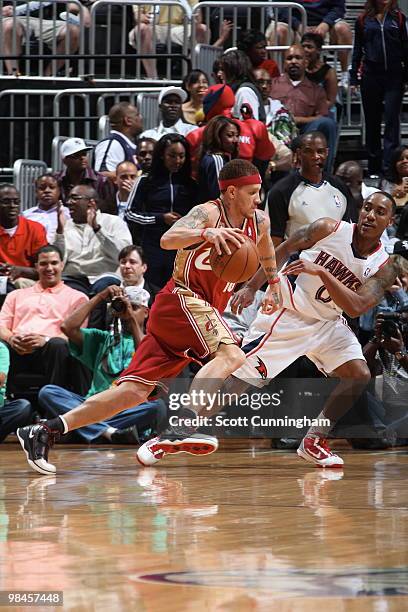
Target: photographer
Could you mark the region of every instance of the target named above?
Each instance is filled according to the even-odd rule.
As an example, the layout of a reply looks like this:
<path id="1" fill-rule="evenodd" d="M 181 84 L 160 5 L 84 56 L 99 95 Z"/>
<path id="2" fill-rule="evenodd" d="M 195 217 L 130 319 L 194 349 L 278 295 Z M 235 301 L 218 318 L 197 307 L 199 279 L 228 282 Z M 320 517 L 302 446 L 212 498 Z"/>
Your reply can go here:
<path id="1" fill-rule="evenodd" d="M 91 387 L 86 397 L 90 397 L 109 388 L 122 371 L 128 366 L 135 351 L 144 336 L 143 326 L 148 314 L 149 293 L 141 287 L 126 287 L 110 286 L 100 292 L 89 301 L 75 311 L 64 321 L 62 328 L 69 340 L 69 348 L 72 355 L 91 370 L 93 375 Z M 152 430 L 156 430 L 156 423 L 163 410 L 163 404 L 159 399 L 125 410 L 105 422 L 101 422 L 78 429 L 76 433 L 87 442 L 91 442 L 100 437 L 107 439 L 115 443 L 140 443 L 152 435 Z M 84 401 L 84 397 L 56 385 L 47 385 L 40 390 L 39 401 L 48 418 L 53 418 L 78 406 Z M 104 301 L 109 302 L 109 310 L 112 317 L 111 332 L 96 329 L 84 329 L 80 327 L 96 306 Z"/>
<path id="2" fill-rule="evenodd" d="M 389 432 L 395 432 L 398 437 L 394 445 L 408 444 L 408 416 L 407 411 L 408 389 L 408 309 L 405 305 L 397 311 L 381 311 L 376 315 L 374 334 L 364 347 L 363 352 L 370 370 L 373 377 L 382 374 L 383 385 L 382 390 L 382 404 L 375 398 L 368 394 L 369 405 L 385 423 Z M 401 254 L 401 243 L 396 243 L 394 251 Z M 405 427 L 402 422 L 406 421 Z"/>

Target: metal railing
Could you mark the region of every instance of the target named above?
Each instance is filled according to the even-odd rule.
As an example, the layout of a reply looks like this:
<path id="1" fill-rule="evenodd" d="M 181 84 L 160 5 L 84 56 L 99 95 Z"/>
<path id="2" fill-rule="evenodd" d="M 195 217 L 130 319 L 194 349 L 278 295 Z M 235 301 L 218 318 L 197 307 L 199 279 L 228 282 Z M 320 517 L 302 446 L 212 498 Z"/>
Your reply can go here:
<path id="1" fill-rule="evenodd" d="M 21 200 L 21 210 L 27 210 L 36 204 L 35 192 L 35 180 L 40 176 L 48 171 L 47 164 L 43 161 L 27 159 L 17 159 L 13 166 L 13 181 L 16 188 L 20 194 Z"/>
<path id="2" fill-rule="evenodd" d="M 212 69 L 214 62 L 221 57 L 223 53 L 223 49 L 219 47 L 215 47 L 211 45 L 201 44 L 197 44 L 192 51 L 192 68 L 195 69 L 197 68 L 203 70 L 208 76 L 211 80 Z"/>
<path id="3" fill-rule="evenodd" d="M 2 139 L 2 146 L 0 150 L 0 167 L 10 170 L 16 159 L 42 159 L 51 167 L 51 144 L 54 137 L 63 135 L 67 137 L 79 136 L 88 140 L 95 140 L 99 138 L 98 124 L 100 117 L 107 114 L 111 106 L 122 99 L 137 104 L 139 94 L 158 94 L 157 87 L 112 88 L 111 90 L 102 88 L 67 89 L 59 91 L 46 89 L 42 90 L 31 89 L 11 89 L 0 92 L 0 116 Z M 145 124 L 145 129 L 155 126 Z"/>
<path id="4" fill-rule="evenodd" d="M 302 28 L 306 28 L 307 24 L 307 15 L 304 6 L 297 3 L 289 2 L 275 2 L 251 0 L 247 2 L 241 0 L 232 2 L 221 2 L 204 0 L 193 7 L 192 14 L 192 24 L 191 47 L 193 50 L 197 42 L 197 20 L 201 20 L 211 31 L 214 37 L 220 36 L 224 19 L 230 19 L 233 23 L 233 27 L 231 33 L 231 45 L 236 46 L 238 33 L 240 29 L 249 29 L 253 28 L 265 32 L 269 24 L 277 24 L 278 20 L 278 9 L 288 9 L 289 41 L 293 34 L 292 29 L 293 11 L 300 15 L 300 19 L 302 24 Z"/>
<path id="5" fill-rule="evenodd" d="M 0 0 L 0 57 L 4 60 L 0 62 L 0 75 L 8 74 L 17 76 L 21 72 L 27 74 L 38 73 L 40 77 L 61 75 L 68 78 L 72 71 L 74 60 L 78 65 L 78 71 L 84 74 L 84 60 L 81 56 L 85 53 L 85 29 L 87 11 L 79 0 L 38 0 L 35 18 L 24 7 L 28 4 L 19 4 L 14 0 L 9 6 L 12 11 L 11 16 L 3 15 L 4 3 Z M 59 16 L 61 5 L 64 10 L 62 15 L 68 16 L 68 8 L 70 4 L 75 5 L 78 12 L 75 18 L 77 23 L 62 20 Z"/>
<path id="6" fill-rule="evenodd" d="M 181 61 L 180 71 L 183 76 L 189 71 L 189 48 L 191 16 L 191 9 L 187 2 L 179 0 L 159 0 L 146 2 L 142 0 L 97 0 L 92 5 L 90 11 L 90 52 L 93 57 L 90 62 L 90 72 L 95 75 L 98 56 L 103 51 L 102 59 L 105 59 L 104 77 L 110 79 L 115 72 L 115 77 L 120 79 L 129 78 L 130 63 L 126 59 L 131 59 L 135 72 L 131 77 L 141 79 L 143 59 L 148 61 L 146 71 L 156 72 L 156 76 L 146 75 L 152 78 L 157 78 L 157 60 L 161 56 L 156 54 L 156 49 L 159 42 L 164 48 L 166 68 L 164 76 L 170 80 L 173 76 L 174 60 Z M 181 15 L 181 25 L 182 29 L 181 52 L 177 54 L 172 47 L 172 30 L 171 21 L 177 13 L 179 20 Z M 160 23 L 160 12 L 164 7 L 168 11 L 167 15 L 169 20 L 166 24 Z M 99 49 L 97 43 L 98 29 L 103 32 L 103 40 L 99 37 Z M 142 23 L 141 15 L 148 15 L 149 23 Z M 135 49 L 134 54 L 129 57 L 130 41 Z M 133 19 L 133 7 L 138 7 L 136 14 L 136 24 Z M 114 60 L 120 65 L 112 69 Z M 132 14 L 132 18 L 129 23 L 129 9 Z M 102 16 L 100 9 L 104 9 Z M 147 12 L 147 6 L 151 9 Z"/>
<path id="7" fill-rule="evenodd" d="M 160 69 L 160 76 L 171 80 L 175 72 L 181 77 L 188 72 L 191 64 L 189 56 L 191 24 L 191 10 L 187 0 L 97 0 L 92 5 L 90 11 L 81 4 L 80 0 L 42 0 L 21 4 L 14 0 L 10 8 L 10 16 L 2 14 L 4 0 L 0 0 L 0 59 L 0 76 L 25 75 L 42 78 L 99 76 L 104 79 L 141 79 L 143 66 L 148 80 L 158 81 L 157 64 Z M 179 45 L 172 45 L 173 26 L 171 20 L 179 21 L 178 30 Z M 69 5 L 77 5 L 78 15 L 69 13 Z M 149 17 L 149 23 L 145 23 L 139 18 L 142 14 Z"/>

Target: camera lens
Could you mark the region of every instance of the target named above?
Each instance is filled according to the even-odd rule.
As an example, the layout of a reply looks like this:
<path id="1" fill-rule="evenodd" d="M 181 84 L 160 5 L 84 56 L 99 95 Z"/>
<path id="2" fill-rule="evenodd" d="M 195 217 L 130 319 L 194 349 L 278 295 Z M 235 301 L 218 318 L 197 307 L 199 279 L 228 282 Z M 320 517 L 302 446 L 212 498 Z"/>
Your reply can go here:
<path id="1" fill-rule="evenodd" d="M 115 312 L 120 314 L 125 312 L 126 308 L 126 304 L 124 303 L 120 297 L 117 297 L 112 300 L 111 305 L 112 308 Z"/>

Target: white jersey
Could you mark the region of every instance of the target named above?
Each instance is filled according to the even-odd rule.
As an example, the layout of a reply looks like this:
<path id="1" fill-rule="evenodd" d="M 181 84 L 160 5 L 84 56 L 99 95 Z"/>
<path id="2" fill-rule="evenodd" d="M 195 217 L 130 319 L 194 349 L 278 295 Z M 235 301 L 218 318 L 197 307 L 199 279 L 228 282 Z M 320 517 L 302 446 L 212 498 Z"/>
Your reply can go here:
<path id="1" fill-rule="evenodd" d="M 340 221 L 333 232 L 310 248 L 301 252 L 300 259 L 306 260 L 324 267 L 336 278 L 351 290 L 356 291 L 366 280 L 372 276 L 388 261 L 389 257 L 380 241 L 375 250 L 365 258 L 357 256 L 353 248 L 352 242 L 355 225 Z M 303 315 L 322 320 L 334 320 L 342 315 L 342 310 L 334 302 L 319 277 L 308 274 L 300 274 L 296 279 L 295 288 L 291 287 L 289 280 L 285 277 L 281 278 L 283 307 L 297 311 Z"/>

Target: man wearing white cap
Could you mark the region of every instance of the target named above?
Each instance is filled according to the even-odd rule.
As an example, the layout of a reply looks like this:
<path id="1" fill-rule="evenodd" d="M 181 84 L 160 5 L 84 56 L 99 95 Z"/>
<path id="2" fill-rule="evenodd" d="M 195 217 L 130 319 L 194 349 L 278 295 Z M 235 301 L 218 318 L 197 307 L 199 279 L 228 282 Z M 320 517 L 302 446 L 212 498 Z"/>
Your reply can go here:
<path id="1" fill-rule="evenodd" d="M 143 329 L 148 313 L 149 293 L 141 287 L 134 286 L 123 288 L 111 285 L 86 302 L 86 307 L 79 307 L 64 321 L 62 328 L 68 338 L 71 355 L 89 368 L 93 375 L 90 389 L 86 397 L 90 397 L 95 394 L 110 387 L 124 367 L 129 364 L 133 354 L 144 335 Z M 142 433 L 155 428 L 158 415 L 163 411 L 162 401 L 151 401 L 119 413 L 109 420 L 78 429 L 77 433 L 82 440 L 90 443 L 101 437 L 105 438 L 115 443 L 137 443 L 144 440 Z M 39 402 L 47 417 L 52 418 L 64 413 L 82 403 L 86 398 L 57 385 L 46 385 L 40 391 Z M 94 309 L 102 302 L 109 302 L 112 315 L 111 331 L 106 331 L 81 327 Z"/>
<path id="2" fill-rule="evenodd" d="M 165 134 L 176 133 L 185 136 L 190 132 L 198 128 L 197 126 L 187 123 L 182 120 L 182 104 L 187 100 L 187 92 L 180 87 L 170 86 L 161 90 L 158 98 L 159 108 L 162 119 L 157 127 L 147 130 L 142 133 L 141 138 L 151 138 L 157 141 Z"/>
<path id="3" fill-rule="evenodd" d="M 115 209 L 115 190 L 113 185 L 106 177 L 92 169 L 89 164 L 88 156 L 88 152 L 94 149 L 92 146 L 87 146 L 84 140 L 80 138 L 75 137 L 65 140 L 61 147 L 61 157 L 64 165 L 64 169 L 55 175 L 61 190 L 61 198 L 64 204 L 67 202 L 71 189 L 77 185 L 84 184 L 93 187 L 98 193 L 100 200 L 100 207 L 103 212 L 113 212 Z"/>

